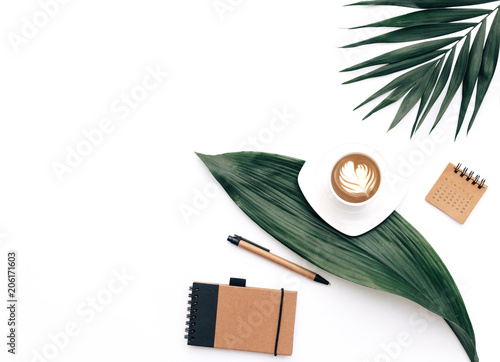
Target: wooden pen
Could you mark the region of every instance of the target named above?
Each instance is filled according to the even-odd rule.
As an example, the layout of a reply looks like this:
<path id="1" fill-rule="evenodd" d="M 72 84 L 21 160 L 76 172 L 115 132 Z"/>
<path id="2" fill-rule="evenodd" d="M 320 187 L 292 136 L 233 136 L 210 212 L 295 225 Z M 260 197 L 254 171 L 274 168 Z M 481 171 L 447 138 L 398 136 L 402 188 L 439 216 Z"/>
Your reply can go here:
<path id="1" fill-rule="evenodd" d="M 325 279 L 319 275 L 305 268 L 287 260 L 281 257 L 271 253 L 270 250 L 242 237 L 238 235 L 228 236 L 228 241 L 237 246 L 245 249 L 265 258 L 278 264 L 308 278 L 320 283 L 329 285 L 330 283 Z"/>

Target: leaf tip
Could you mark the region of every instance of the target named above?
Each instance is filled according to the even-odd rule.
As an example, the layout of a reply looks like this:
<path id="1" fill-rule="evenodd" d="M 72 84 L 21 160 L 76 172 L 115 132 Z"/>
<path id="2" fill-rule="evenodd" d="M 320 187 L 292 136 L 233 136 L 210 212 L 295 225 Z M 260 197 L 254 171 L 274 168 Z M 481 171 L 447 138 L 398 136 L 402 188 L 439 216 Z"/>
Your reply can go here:
<path id="1" fill-rule="evenodd" d="M 210 157 L 212 156 L 208 155 L 198 152 L 195 151 L 196 156 L 198 156 L 198 158 L 199 158 L 205 163 L 206 160 Z"/>

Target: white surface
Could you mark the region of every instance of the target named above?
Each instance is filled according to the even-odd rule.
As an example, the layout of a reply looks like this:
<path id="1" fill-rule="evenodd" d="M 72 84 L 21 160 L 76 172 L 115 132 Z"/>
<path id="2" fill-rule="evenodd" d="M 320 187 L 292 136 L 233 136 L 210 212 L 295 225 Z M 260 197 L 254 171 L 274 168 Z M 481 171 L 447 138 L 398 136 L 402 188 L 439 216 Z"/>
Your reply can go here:
<path id="1" fill-rule="evenodd" d="M 392 176 L 397 174 L 397 170 L 390 168 L 386 161 L 386 157 L 379 152 L 373 145 L 350 143 L 337 146 L 325 153 L 318 154 L 307 159 L 300 171 L 298 178 L 299 186 L 306 199 L 318 215 L 331 226 L 345 234 L 352 236 L 358 236 L 374 228 L 389 216 L 401 202 L 406 190 L 405 182 L 396 182 Z M 335 194 L 331 185 L 331 179 L 332 169 L 339 159 L 351 153 L 362 153 L 369 156 L 377 163 L 382 177 L 376 194 L 364 203 L 358 205 L 345 202 Z"/>
<path id="2" fill-rule="evenodd" d="M 1 361 L 33 361 L 33 355 L 52 343 L 50 337 L 76 325 L 79 332 L 50 361 L 118 360 L 123 361 L 242 361 L 275 360 L 273 356 L 187 347 L 183 338 L 188 286 L 193 281 L 226 282 L 230 276 L 247 278 L 248 285 L 299 290 L 294 353 L 287 361 L 400 362 L 469 361 L 455 336 L 445 323 L 421 313 L 417 305 L 397 297 L 358 286 L 321 272 L 333 284 L 326 288 L 228 244 L 227 234 L 238 233 L 269 248 L 275 253 L 314 270 L 319 271 L 264 233 L 221 191 L 194 151 L 213 154 L 250 148 L 304 158 L 343 142 L 368 140 L 377 143 L 412 184 L 398 211 L 429 240 L 446 264 L 460 288 L 476 332 L 479 355 L 483 362 L 498 359 L 498 255 L 497 208 L 499 197 L 498 145 L 499 77 L 498 72 L 470 135 L 452 142 L 459 103 L 455 102 L 432 137 L 427 135 L 432 119 L 425 123 L 417 137 L 409 141 L 412 115 L 390 133 L 385 133 L 397 108 L 391 107 L 362 122 L 371 105 L 352 113 L 353 108 L 387 81 L 380 79 L 342 87 L 341 83 L 353 76 L 338 71 L 382 51 L 382 46 L 348 50 L 338 47 L 380 31 L 370 30 L 348 31 L 348 27 L 382 19 L 396 10 L 344 7 L 336 1 L 221 1 L 234 4 L 221 21 L 211 1 L 69 1 L 15 54 L 7 36 L 11 32 L 20 33 L 24 16 L 31 19 L 40 9 L 39 2 L 22 0 L 0 4 L 1 44 L 0 171 L 0 271 L 5 273 L 7 249 L 19 250 L 20 336 L 18 357 L 7 356 L 2 342 Z M 424 201 L 425 196 L 448 162 L 462 162 L 487 177 L 488 191 L 463 227 Z M 114 122 L 112 130 L 60 183 L 51 166 L 53 162 L 64 162 L 69 147 L 75 148 L 84 138 L 83 132 L 98 127 L 105 116 Z M 123 270 L 135 278 L 109 298 L 109 282 L 117 290 L 112 272 Z M 384 356 L 384 345 L 395 343 L 403 332 L 411 338 L 411 345 L 393 349 L 396 358 Z M 120 95 L 134 93 L 143 100 L 134 109 L 121 103 Z M 158 67 L 170 75 L 153 84 L 146 67 Z M 107 303 L 93 318 L 89 304 L 96 295 Z M 273 119 L 275 111 L 296 115 L 285 123 Z M 2 306 L 0 329 L 4 335 L 7 314 Z M 185 218 L 179 209 L 188 207 L 196 213 Z M 149 90 L 145 97 L 139 88 L 146 79 Z"/>

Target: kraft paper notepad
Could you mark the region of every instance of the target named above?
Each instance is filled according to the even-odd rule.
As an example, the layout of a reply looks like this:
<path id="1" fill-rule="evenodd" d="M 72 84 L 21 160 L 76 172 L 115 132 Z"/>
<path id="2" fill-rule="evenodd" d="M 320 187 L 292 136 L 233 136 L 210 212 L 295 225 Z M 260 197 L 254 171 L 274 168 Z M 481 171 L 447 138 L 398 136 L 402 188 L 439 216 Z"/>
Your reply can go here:
<path id="1" fill-rule="evenodd" d="M 193 282 L 191 289 L 188 311 L 189 311 L 185 338 L 188 345 L 259 352 L 287 355 L 292 354 L 297 292 L 285 290 L 246 287 L 244 279 L 231 279 L 231 285 Z"/>
<path id="2" fill-rule="evenodd" d="M 461 168 L 461 164 L 455 165 L 449 163 L 426 197 L 427 201 L 439 209 L 447 214 L 463 225 L 472 211 L 488 188 L 485 183 L 485 179 L 480 177 L 480 175 L 475 175 L 473 171 L 469 171 L 467 167 Z"/>

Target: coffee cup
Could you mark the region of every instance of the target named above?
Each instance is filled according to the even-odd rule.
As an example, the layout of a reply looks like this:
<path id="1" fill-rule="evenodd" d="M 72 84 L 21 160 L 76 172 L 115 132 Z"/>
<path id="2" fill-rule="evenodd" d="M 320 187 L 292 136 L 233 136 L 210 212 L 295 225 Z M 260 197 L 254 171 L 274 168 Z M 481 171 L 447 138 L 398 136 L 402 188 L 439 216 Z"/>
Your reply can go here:
<path id="1" fill-rule="evenodd" d="M 381 175 L 380 168 L 375 160 L 367 154 L 360 152 L 352 152 L 341 157 L 336 161 L 331 171 L 329 183 L 331 191 L 340 202 L 350 206 L 359 206 L 364 205 L 372 201 L 376 196 L 380 186 L 381 180 Z"/>

